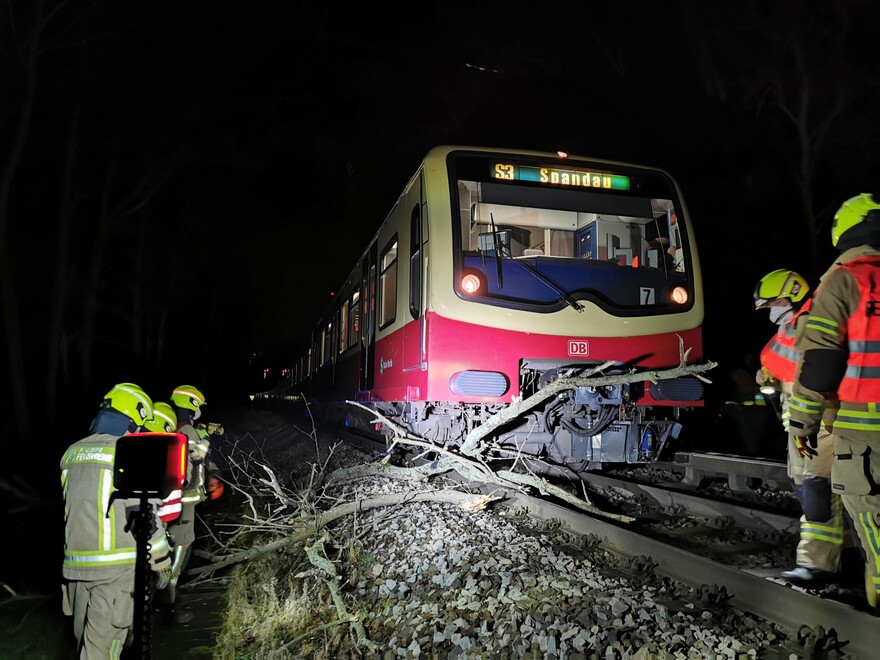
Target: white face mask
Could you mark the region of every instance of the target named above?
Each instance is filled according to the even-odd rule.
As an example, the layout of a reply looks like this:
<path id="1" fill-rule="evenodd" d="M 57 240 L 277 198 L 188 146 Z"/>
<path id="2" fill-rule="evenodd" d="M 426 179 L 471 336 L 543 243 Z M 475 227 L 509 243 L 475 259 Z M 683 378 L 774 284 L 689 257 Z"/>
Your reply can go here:
<path id="1" fill-rule="evenodd" d="M 192 418 L 194 422 L 195 421 L 199 419 L 201 415 L 201 410 L 197 409 L 194 413 Z M 771 311 L 772 313 L 772 308 Z"/>
<path id="2" fill-rule="evenodd" d="M 785 322 L 785 315 L 793 311 L 791 306 L 773 306 L 769 308 L 769 319 L 772 323 L 780 325 Z"/>

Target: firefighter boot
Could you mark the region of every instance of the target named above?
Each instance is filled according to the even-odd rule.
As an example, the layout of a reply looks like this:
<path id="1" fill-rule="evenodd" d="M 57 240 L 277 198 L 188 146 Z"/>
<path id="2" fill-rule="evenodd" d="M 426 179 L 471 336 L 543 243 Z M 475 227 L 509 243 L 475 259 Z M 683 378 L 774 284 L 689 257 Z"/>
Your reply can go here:
<path id="1" fill-rule="evenodd" d="M 797 566 L 793 569 L 781 572 L 780 577 L 794 585 L 805 587 L 818 587 L 826 584 L 829 580 L 832 574 L 825 571 L 821 571 L 801 566 Z"/>

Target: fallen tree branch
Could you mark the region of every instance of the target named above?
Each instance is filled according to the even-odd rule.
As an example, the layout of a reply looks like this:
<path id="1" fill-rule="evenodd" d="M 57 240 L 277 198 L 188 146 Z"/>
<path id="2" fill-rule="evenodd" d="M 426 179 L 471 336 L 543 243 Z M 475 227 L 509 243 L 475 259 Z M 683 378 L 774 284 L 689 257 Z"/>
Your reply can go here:
<path id="1" fill-rule="evenodd" d="M 329 538 L 325 530 L 321 537 L 306 549 L 306 554 L 312 564 L 329 576 L 323 578 L 330 592 L 334 607 L 340 620 L 349 620 L 355 633 L 357 646 L 372 651 L 376 650 L 376 645 L 369 639 L 363 626 L 359 619 L 348 612 L 341 594 L 337 573 L 334 564 L 325 557 L 321 556 L 320 552 Z"/>
<path id="2" fill-rule="evenodd" d="M 584 489 L 584 499 L 578 497 L 534 474 L 522 474 L 509 471 L 494 472 L 482 463 L 441 448 L 436 448 L 441 457 L 432 463 L 411 468 L 402 468 L 381 463 L 364 464 L 332 473 L 329 478 L 334 481 L 371 476 L 382 476 L 414 480 L 423 480 L 428 477 L 453 470 L 469 481 L 497 485 L 524 493 L 523 485 L 534 488 L 543 494 L 550 494 L 583 511 L 622 522 L 633 522 L 635 518 L 604 511 L 591 504 Z M 396 442 L 427 447 L 433 447 L 430 442 L 410 440 L 411 434 L 391 420 L 377 412 L 358 403 L 349 402 L 376 415 L 376 422 L 381 422 L 393 430 L 398 438 Z"/>
<path id="3" fill-rule="evenodd" d="M 388 427 L 395 434 L 392 446 L 388 450 L 388 454 L 392 451 L 395 445 L 400 443 L 424 448 L 447 458 L 457 464 L 461 464 L 467 472 L 479 472 L 487 478 L 491 478 L 493 470 L 476 456 L 468 458 L 412 434 L 408 430 L 389 419 L 374 409 L 355 401 L 346 400 L 347 404 L 360 408 L 376 416 L 373 423 L 380 423 Z"/>
<path id="4" fill-rule="evenodd" d="M 186 575 L 196 575 L 211 572 L 228 566 L 260 557 L 304 541 L 318 532 L 328 524 L 342 517 L 362 511 L 389 506 L 393 506 L 415 502 L 433 501 L 455 504 L 464 508 L 469 507 L 485 496 L 471 494 L 449 489 L 406 494 L 391 494 L 344 504 L 319 514 L 306 527 L 292 531 L 284 538 L 240 552 L 229 555 L 214 563 L 186 570 Z M 495 500 L 502 499 L 496 496 Z"/>
<path id="5" fill-rule="evenodd" d="M 289 648 L 296 646 L 299 642 L 314 635 L 319 632 L 357 621 L 353 616 L 347 619 L 339 619 L 335 621 L 313 626 L 306 632 L 285 643 L 271 653 L 270 657 L 278 657 L 281 653 Z"/>
<path id="6" fill-rule="evenodd" d="M 435 476 L 447 473 L 453 470 L 453 466 L 445 466 L 441 467 L 439 461 L 409 468 L 395 466 L 382 463 L 374 463 L 362 464 L 334 471 L 328 477 L 327 486 L 338 482 L 364 478 L 372 476 L 381 476 L 390 478 L 423 481 Z"/>
<path id="7" fill-rule="evenodd" d="M 507 488 L 515 487 L 518 492 L 522 492 L 520 485 L 530 486 L 545 495 L 549 494 L 564 501 L 581 510 L 622 522 L 633 522 L 635 518 L 623 515 L 606 512 L 593 506 L 586 497 L 582 499 L 553 484 L 532 474 L 524 474 L 507 471 L 500 471 L 483 480 L 483 483 L 498 485 Z M 350 468 L 336 471 L 329 476 L 332 481 L 342 481 L 354 478 L 362 478 L 370 476 L 379 476 L 415 480 L 421 480 L 433 473 L 447 472 L 453 469 L 451 465 L 443 469 L 443 461 L 438 461 L 439 465 L 433 464 L 410 468 L 402 468 L 376 463 L 360 465 Z"/>
<path id="8" fill-rule="evenodd" d="M 694 365 L 682 364 L 672 369 L 638 372 L 632 371 L 628 373 L 608 376 L 592 376 L 562 377 L 550 383 L 529 397 L 514 402 L 469 432 L 459 449 L 461 453 L 470 456 L 479 456 L 481 451 L 480 441 L 498 428 L 511 421 L 561 392 L 573 390 L 579 387 L 597 387 L 647 381 L 655 383 L 661 380 L 693 375 L 706 380 L 698 375 L 715 367 L 717 363 L 711 361 L 704 364 Z M 689 349 L 681 354 L 684 360 Z"/>
<path id="9" fill-rule="evenodd" d="M 607 512 L 597 508 L 587 500 L 583 500 L 535 475 L 510 472 L 506 471 L 498 471 L 498 476 L 503 480 L 531 486 L 543 494 L 549 494 L 563 500 L 575 507 L 590 513 L 623 522 L 634 522 L 635 518 L 628 516 Z"/>
<path id="10" fill-rule="evenodd" d="M 254 462 L 265 471 L 269 477 L 269 480 L 260 478 L 258 481 L 263 484 L 269 487 L 275 496 L 283 505 L 290 506 L 294 502 L 286 495 L 285 495 L 272 469 L 265 465 L 256 461 Z"/>

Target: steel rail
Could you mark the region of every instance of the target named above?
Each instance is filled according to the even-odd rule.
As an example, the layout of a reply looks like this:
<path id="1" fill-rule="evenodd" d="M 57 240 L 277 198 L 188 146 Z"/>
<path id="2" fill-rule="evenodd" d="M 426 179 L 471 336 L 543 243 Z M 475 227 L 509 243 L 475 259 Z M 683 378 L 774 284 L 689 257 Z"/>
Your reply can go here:
<path id="1" fill-rule="evenodd" d="M 636 495 L 643 495 L 656 501 L 661 505 L 669 507 L 681 505 L 691 514 L 714 518 L 729 517 L 745 528 L 760 532 L 785 531 L 795 533 L 799 530 L 800 522 L 798 518 L 761 510 L 743 505 L 715 500 L 701 496 L 692 492 L 684 492 L 599 474 L 587 472 L 579 475 L 584 482 L 595 487 L 605 487 L 622 488 Z"/>
<path id="2" fill-rule="evenodd" d="M 791 490 L 791 480 L 787 473 L 786 463 L 767 459 L 701 452 L 680 452 L 675 455 L 675 461 L 670 463 L 655 463 L 655 467 L 665 467 L 685 471 L 684 483 L 697 487 L 703 477 L 722 476 L 726 477 L 731 490 L 739 492 L 750 492 L 750 480 L 758 480 L 774 488 Z"/>
<path id="3" fill-rule="evenodd" d="M 626 528 L 538 498 L 511 491 L 507 504 L 524 507 L 538 520 L 559 520 L 565 530 L 578 535 L 594 535 L 602 540 L 602 547 L 626 557 L 649 556 L 657 565 L 656 572 L 698 589 L 704 585 L 724 586 L 731 597 L 728 603 L 737 609 L 757 615 L 795 633 L 805 626 L 822 626 L 827 631 L 834 629 L 839 640 L 849 642 L 842 650 L 843 657 L 853 660 L 874 660 L 880 648 L 880 619 L 833 600 L 823 599 L 754 574 L 732 568 L 639 534 Z M 485 492 L 498 491 L 497 485 L 485 486 Z"/>
<path id="4" fill-rule="evenodd" d="M 502 489 L 506 494 L 506 506 L 525 508 L 531 517 L 541 521 L 559 520 L 563 529 L 577 535 L 593 535 L 601 539 L 602 547 L 624 557 L 649 556 L 656 564 L 656 572 L 696 589 L 706 585 L 724 586 L 731 597 L 728 601 L 729 606 L 772 622 L 794 635 L 805 625 L 812 629 L 821 626 L 827 631 L 834 630 L 839 641 L 848 643 L 841 649 L 839 657 L 849 660 L 874 660 L 880 647 L 880 619 L 834 600 L 820 598 L 781 582 L 776 582 L 760 574 L 730 567 L 643 535 L 624 526 L 540 498 L 501 488 L 496 484 L 477 484 L 484 493 L 497 495 Z M 444 475 L 457 481 L 466 481 L 454 472 Z"/>

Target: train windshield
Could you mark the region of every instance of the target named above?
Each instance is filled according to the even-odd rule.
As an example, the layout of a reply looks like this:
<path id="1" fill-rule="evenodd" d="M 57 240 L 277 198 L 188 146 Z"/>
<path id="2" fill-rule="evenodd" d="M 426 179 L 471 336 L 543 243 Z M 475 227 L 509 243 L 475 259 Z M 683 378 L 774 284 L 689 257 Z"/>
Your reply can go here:
<path id="1" fill-rule="evenodd" d="M 549 163 L 520 156 L 458 153 L 450 157 L 451 182 L 457 198 L 455 262 L 457 291 L 461 297 L 485 303 L 548 313 L 568 306 L 582 310 L 584 301 L 589 301 L 618 316 L 636 315 L 650 309 L 652 314 L 689 310 L 693 300 L 690 243 L 674 183 L 662 172 L 642 168 L 563 160 Z"/>

